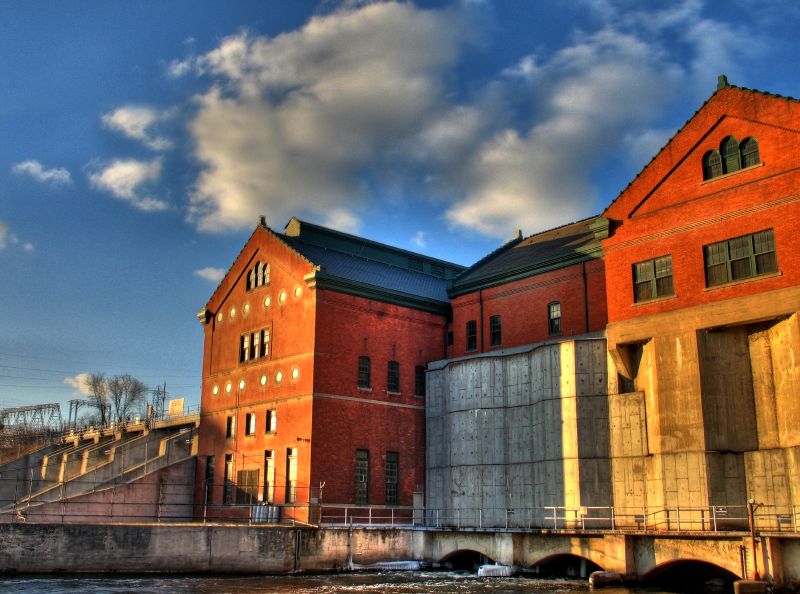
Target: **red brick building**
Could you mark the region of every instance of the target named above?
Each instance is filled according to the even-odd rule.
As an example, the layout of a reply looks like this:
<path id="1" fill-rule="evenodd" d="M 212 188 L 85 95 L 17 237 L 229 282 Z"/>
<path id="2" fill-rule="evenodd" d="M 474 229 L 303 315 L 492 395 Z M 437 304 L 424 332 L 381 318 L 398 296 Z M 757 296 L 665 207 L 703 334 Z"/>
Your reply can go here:
<path id="1" fill-rule="evenodd" d="M 781 512 L 800 502 L 800 484 L 796 481 L 800 431 L 794 420 L 800 412 L 797 396 L 800 385 L 800 269 L 793 264 L 800 248 L 800 101 L 729 85 L 723 76 L 717 90 L 602 214 L 611 222 L 611 235 L 602 242 L 608 290 L 608 348 L 619 375 L 618 392 L 625 393 L 625 402 L 640 407 L 629 414 L 645 420 L 645 435 L 627 442 L 640 444 L 639 452 L 614 459 L 614 476 L 630 478 L 614 487 L 617 505 L 683 507 L 742 505 L 751 497 Z"/>
<path id="2" fill-rule="evenodd" d="M 448 334 L 448 358 L 456 357 L 604 330 L 606 325 L 606 289 L 602 256 L 599 240 L 607 236 L 608 226 L 603 218 L 590 218 L 524 238 L 520 235 L 469 268 L 455 279 L 449 292 L 452 299 L 453 321 Z"/>
<path id="3" fill-rule="evenodd" d="M 449 312 L 446 281 L 462 271 L 462 267 L 293 219 L 281 234 L 270 230 L 262 219 L 199 317 L 205 328 L 201 417 L 196 500 L 206 517 L 220 513 L 220 505 L 268 502 L 284 506 L 302 506 L 295 512 L 303 518 L 307 503 L 411 506 L 413 492 L 424 483 L 424 372 L 426 362 L 445 356 L 444 335 Z"/>

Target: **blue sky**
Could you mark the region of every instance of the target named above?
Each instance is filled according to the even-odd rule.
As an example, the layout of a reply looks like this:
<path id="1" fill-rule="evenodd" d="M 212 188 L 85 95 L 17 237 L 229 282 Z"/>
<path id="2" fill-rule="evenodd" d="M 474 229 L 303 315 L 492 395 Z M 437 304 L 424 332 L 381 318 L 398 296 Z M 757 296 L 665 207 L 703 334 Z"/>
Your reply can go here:
<path id="1" fill-rule="evenodd" d="M 454 262 L 470 264 L 521 230 L 527 234 L 599 213 L 715 89 L 717 74 L 726 73 L 733 84 L 800 97 L 796 72 L 798 5 L 794 2 L 707 1 L 647 2 L 624 0 L 465 0 L 449 2 L 233 1 L 46 2 L 17 0 L 0 3 L 0 275 L 0 408 L 66 400 L 82 395 L 81 374 L 98 371 L 111 375 L 130 372 L 152 386 L 166 382 L 169 393 L 199 403 L 202 331 L 196 317 L 262 214 L 279 231 L 292 215 Z"/>

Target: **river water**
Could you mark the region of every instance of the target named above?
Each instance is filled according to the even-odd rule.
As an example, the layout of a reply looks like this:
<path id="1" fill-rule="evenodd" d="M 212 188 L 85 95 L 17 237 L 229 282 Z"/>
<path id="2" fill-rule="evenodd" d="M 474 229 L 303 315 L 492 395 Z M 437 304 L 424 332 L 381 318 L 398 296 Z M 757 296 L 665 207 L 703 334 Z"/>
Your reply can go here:
<path id="1" fill-rule="evenodd" d="M 278 576 L 129 576 L 28 576 L 0 577 L 0 591 L 18 594 L 46 593 L 55 594 L 79 592 L 91 594 L 248 594 L 285 593 L 290 594 L 367 592 L 397 594 L 426 593 L 453 593 L 466 594 L 488 592 L 494 594 L 536 593 L 541 594 L 589 594 L 588 580 L 535 579 L 522 577 L 508 578 L 479 578 L 472 574 L 456 572 L 381 572 L 374 573 Z M 660 590 L 627 588 L 602 589 L 605 594 L 662 594 Z"/>

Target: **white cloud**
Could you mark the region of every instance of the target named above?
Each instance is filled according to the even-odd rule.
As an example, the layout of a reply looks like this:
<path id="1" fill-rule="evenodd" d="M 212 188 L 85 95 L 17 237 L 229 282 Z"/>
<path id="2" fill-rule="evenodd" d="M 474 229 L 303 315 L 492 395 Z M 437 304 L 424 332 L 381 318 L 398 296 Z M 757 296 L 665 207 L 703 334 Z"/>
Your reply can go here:
<path id="1" fill-rule="evenodd" d="M 468 11 L 488 9 L 485 2 L 462 1 L 445 10 L 422 10 L 407 2 L 325 1 L 317 15 L 300 29 L 270 38 L 243 32 L 226 38 L 211 52 L 171 63 L 173 77 L 192 72 L 209 80 L 209 88 L 195 98 L 196 111 L 189 127 L 195 158 L 202 168 L 189 195 L 188 219 L 203 231 L 226 231 L 250 227 L 260 213 L 281 221 L 296 213 L 352 233 L 359 229 L 358 213 L 370 199 L 402 199 L 403 194 L 426 195 L 439 201 L 447 222 L 504 239 L 521 226 L 527 234 L 593 214 L 599 208 L 595 176 L 612 158 L 627 157 L 643 165 L 661 145 L 664 108 L 677 98 L 694 100 L 711 94 L 717 75 L 760 43 L 749 32 L 708 16 L 701 0 L 685 0 L 660 8 L 641 9 L 632 0 L 589 0 L 587 14 L 566 45 L 529 54 L 465 96 L 455 85 L 465 46 L 481 35 Z"/>
<path id="2" fill-rule="evenodd" d="M 169 139 L 152 133 L 152 129 L 159 123 L 172 117 L 172 111 L 160 111 L 153 108 L 141 106 L 125 106 L 103 115 L 101 119 L 104 126 L 109 129 L 119 132 L 131 139 L 137 140 L 149 148 L 160 151 L 172 148 L 173 144 Z"/>
<path id="3" fill-rule="evenodd" d="M 224 268 L 206 267 L 194 271 L 194 275 L 205 280 L 216 283 L 220 282 L 225 275 L 226 271 Z"/>
<path id="4" fill-rule="evenodd" d="M 90 395 L 88 383 L 89 373 L 80 373 L 72 377 L 67 377 L 62 381 L 74 389 L 74 394 L 78 396 L 86 396 Z"/>
<path id="5" fill-rule="evenodd" d="M 427 235 L 428 235 L 425 231 L 421 231 L 421 230 L 416 232 L 410 241 L 416 248 L 423 249 L 427 248 Z"/>
<path id="6" fill-rule="evenodd" d="M 10 232 L 10 226 L 4 221 L 0 220 L 0 251 L 2 251 L 9 246 L 15 246 L 27 252 L 31 252 L 35 249 L 33 245 L 30 241 L 21 240 L 18 236 Z"/>
<path id="7" fill-rule="evenodd" d="M 128 202 L 139 210 L 146 212 L 153 212 L 162 211 L 168 208 L 168 204 L 163 201 L 143 194 L 143 188 L 157 181 L 161 173 L 161 159 L 155 159 L 148 162 L 129 159 L 130 160 L 116 160 L 100 170 L 88 176 L 92 187 L 109 192 L 115 197 Z"/>
<path id="8" fill-rule="evenodd" d="M 202 230 L 218 231 L 248 227 L 259 213 L 268 212 L 271 219 L 286 219 L 301 208 L 318 218 L 332 218 L 341 227 L 351 228 L 357 219 L 352 213 L 368 198 L 359 176 L 391 158 L 392 149 L 424 129 L 426 120 L 441 108 L 444 96 L 443 76 L 455 65 L 467 31 L 457 11 L 425 12 L 407 4 L 379 3 L 312 18 L 302 29 L 272 38 L 251 36 L 243 33 L 224 39 L 218 48 L 192 62 L 196 72 L 210 77 L 216 82 L 207 93 L 197 99 L 198 111 L 190 129 L 196 146 L 196 157 L 204 166 L 191 196 L 190 219 Z"/>
<path id="9" fill-rule="evenodd" d="M 69 171 L 63 168 L 55 168 L 47 169 L 39 162 L 35 160 L 28 160 L 15 164 L 12 168 L 12 172 L 19 175 L 28 175 L 37 181 L 55 186 L 71 184 L 72 180 Z"/>

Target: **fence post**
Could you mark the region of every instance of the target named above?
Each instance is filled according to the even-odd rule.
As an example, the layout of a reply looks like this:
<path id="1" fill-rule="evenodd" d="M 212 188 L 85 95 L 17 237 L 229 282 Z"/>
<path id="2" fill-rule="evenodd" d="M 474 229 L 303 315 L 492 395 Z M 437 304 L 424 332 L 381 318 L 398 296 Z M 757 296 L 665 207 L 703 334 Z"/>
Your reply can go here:
<path id="1" fill-rule="evenodd" d="M 717 530 L 716 513 L 716 506 L 711 505 L 711 507 L 713 532 L 714 531 L 715 533 Z"/>

